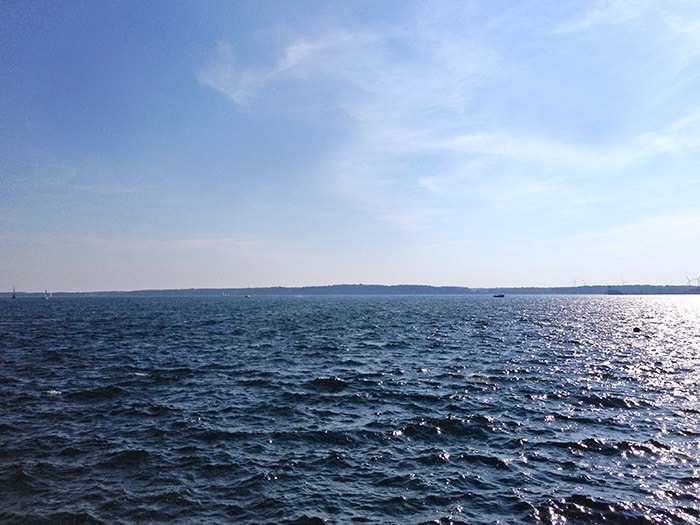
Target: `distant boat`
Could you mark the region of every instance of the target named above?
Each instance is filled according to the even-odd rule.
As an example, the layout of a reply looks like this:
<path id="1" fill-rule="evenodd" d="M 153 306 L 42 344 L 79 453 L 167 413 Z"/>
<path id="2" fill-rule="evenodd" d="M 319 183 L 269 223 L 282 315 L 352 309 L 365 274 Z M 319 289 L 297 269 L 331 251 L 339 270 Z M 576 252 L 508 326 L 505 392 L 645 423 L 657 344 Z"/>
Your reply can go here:
<path id="1" fill-rule="evenodd" d="M 504 298 L 505 296 L 505 294 L 501 293 L 497 293 L 499 294 L 494 294 L 493 297 L 496 298 Z"/>
<path id="2" fill-rule="evenodd" d="M 48 300 L 50 296 L 47 290 L 45 290 L 44 297 L 45 300 Z"/>
<path id="3" fill-rule="evenodd" d="M 13 285 L 12 298 L 12 299 L 16 299 L 16 295 L 15 288 Z"/>

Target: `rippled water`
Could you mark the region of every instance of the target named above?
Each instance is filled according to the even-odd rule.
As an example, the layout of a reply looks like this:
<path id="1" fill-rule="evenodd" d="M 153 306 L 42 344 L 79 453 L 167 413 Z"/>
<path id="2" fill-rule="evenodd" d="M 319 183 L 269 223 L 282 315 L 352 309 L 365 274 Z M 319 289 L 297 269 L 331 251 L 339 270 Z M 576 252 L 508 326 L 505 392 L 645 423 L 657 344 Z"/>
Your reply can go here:
<path id="1" fill-rule="evenodd" d="M 129 522 L 341 524 L 350 523 L 700 523 L 700 297 L 607 297 L 515 296 L 503 298 L 467 297 L 290 297 L 143 299 L 0 300 L 0 522 Z"/>

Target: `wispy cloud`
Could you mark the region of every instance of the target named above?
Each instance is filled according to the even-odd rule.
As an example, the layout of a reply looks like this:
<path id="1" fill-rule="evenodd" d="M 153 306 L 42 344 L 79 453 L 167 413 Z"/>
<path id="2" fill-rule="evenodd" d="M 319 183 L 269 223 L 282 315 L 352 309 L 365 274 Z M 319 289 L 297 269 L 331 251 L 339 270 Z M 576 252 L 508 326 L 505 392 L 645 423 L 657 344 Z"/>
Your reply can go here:
<path id="1" fill-rule="evenodd" d="M 348 37 L 342 30 L 337 33 L 316 39 L 302 38 L 291 43 L 279 52 L 276 60 L 270 64 L 263 64 L 253 67 L 241 67 L 236 64 L 235 51 L 231 43 L 223 40 L 218 42 L 216 56 L 198 72 L 197 77 L 200 82 L 224 94 L 241 108 L 246 108 L 268 87 L 274 83 L 290 77 L 302 76 L 307 72 L 318 72 L 324 60 L 324 55 L 334 54 L 347 43 Z"/>
<path id="2" fill-rule="evenodd" d="M 200 82 L 224 94 L 240 107 L 245 107 L 252 96 L 257 93 L 263 83 L 270 78 L 270 73 L 266 71 L 243 69 L 237 68 L 233 63 L 233 50 L 227 42 L 218 42 L 218 55 L 210 63 L 197 74 Z"/>
<path id="3" fill-rule="evenodd" d="M 577 32 L 589 29 L 593 27 L 604 25 L 614 25 L 631 21 L 638 18 L 652 6 L 656 3 L 655 0 L 597 0 L 590 8 L 586 9 L 576 17 L 562 24 L 554 32 L 563 34 Z"/>
<path id="4" fill-rule="evenodd" d="M 332 100 L 332 106 L 348 117 L 347 140 L 341 147 L 320 153 L 318 171 L 328 191 L 345 196 L 381 221 L 413 229 L 438 217 L 461 213 L 465 201 L 501 207 L 517 203 L 517 210 L 547 206 L 562 214 L 589 206 L 597 196 L 587 188 L 592 178 L 624 177 L 659 156 L 681 155 L 699 148 L 700 136 L 696 111 L 675 122 L 659 117 L 610 143 L 580 142 L 546 133 L 534 114 L 532 122 L 510 123 L 502 110 L 492 111 L 502 101 L 490 93 L 491 87 L 509 83 L 506 93 L 518 93 L 519 72 L 528 66 L 513 62 L 503 51 L 505 42 L 519 31 L 517 16 L 511 17 L 516 26 L 479 27 L 466 13 L 443 6 L 430 15 L 428 24 L 416 14 L 400 27 L 389 26 L 375 32 L 366 28 L 359 30 L 341 24 L 311 36 L 304 34 L 280 49 L 274 63 L 248 68 L 236 68 L 231 47 L 221 43 L 216 59 L 198 75 L 201 82 L 225 94 L 241 108 L 248 108 L 253 101 L 264 103 L 266 92 L 276 85 L 302 80 L 311 90 L 318 79 L 337 79 L 336 89 L 319 94 Z M 540 38 L 555 35 L 550 45 L 565 45 L 569 35 L 601 25 L 623 25 L 647 19 L 657 4 L 651 0 L 598 2 L 563 25 L 542 26 Z M 692 37 L 694 25 L 668 17 L 678 28 Z M 644 85 L 632 87 L 643 97 Z"/>

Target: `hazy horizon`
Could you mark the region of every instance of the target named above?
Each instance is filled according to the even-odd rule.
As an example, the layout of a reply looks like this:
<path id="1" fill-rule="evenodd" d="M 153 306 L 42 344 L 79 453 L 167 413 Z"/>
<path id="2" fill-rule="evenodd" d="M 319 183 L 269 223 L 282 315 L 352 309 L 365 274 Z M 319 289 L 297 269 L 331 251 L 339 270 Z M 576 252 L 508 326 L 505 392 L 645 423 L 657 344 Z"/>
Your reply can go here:
<path id="1" fill-rule="evenodd" d="M 321 286 L 325 283 L 374 283 L 472 287 L 566 287 L 593 283 L 695 285 L 700 275 L 700 174 L 700 3 L 688 1 L 460 2 L 195 2 L 4 2 L 0 30 L 0 159 L 0 289 L 72 291 Z"/>
<path id="2" fill-rule="evenodd" d="M 24 290 L 18 289 L 0 290 L 0 295 L 9 296 L 14 292 L 18 295 L 44 295 L 53 296 L 53 294 L 119 294 L 173 292 L 210 292 L 216 295 L 232 291 L 242 292 L 251 291 L 280 290 L 313 290 L 355 288 L 373 288 L 400 289 L 413 288 L 420 289 L 484 291 L 484 293 L 495 293 L 495 291 L 504 291 L 512 293 L 519 290 L 594 290 L 599 294 L 605 289 L 614 291 L 623 290 L 627 293 L 635 293 L 634 289 L 647 291 L 641 293 L 660 293 L 653 290 L 670 288 L 670 294 L 700 294 L 700 287 L 694 280 L 692 284 L 681 285 L 664 283 L 644 283 L 600 284 L 592 283 L 557 286 L 502 286 L 474 287 L 458 285 L 440 285 L 401 283 L 393 284 L 371 283 L 346 283 L 315 284 L 296 286 L 286 286 L 276 285 L 256 287 L 252 286 L 235 287 L 231 286 L 156 288 L 150 287 L 135 289 L 100 289 L 58 290 L 44 289 Z"/>

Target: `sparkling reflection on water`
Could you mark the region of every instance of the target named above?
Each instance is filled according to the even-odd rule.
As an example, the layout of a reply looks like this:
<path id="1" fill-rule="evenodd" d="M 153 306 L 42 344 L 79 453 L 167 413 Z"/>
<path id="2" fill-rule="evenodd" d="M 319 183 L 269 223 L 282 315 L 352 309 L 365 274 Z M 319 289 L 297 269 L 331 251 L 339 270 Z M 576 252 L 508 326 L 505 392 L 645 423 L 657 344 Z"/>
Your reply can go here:
<path id="1" fill-rule="evenodd" d="M 8 522 L 140 522 L 275 523 L 700 523 L 700 407 L 698 403 L 700 344 L 700 297 L 665 296 L 643 297 L 514 296 L 496 300 L 490 297 L 286 297 L 155 299 L 68 299 L 0 302 L 0 520 Z"/>

